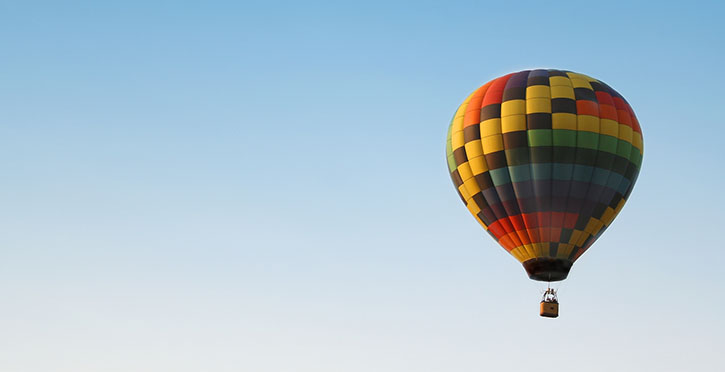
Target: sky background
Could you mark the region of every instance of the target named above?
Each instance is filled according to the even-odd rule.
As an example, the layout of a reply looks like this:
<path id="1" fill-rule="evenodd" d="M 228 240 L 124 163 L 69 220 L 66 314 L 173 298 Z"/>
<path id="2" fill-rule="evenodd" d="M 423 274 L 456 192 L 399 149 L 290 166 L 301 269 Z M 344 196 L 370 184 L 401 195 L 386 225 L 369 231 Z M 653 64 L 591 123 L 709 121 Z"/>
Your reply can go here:
<path id="1" fill-rule="evenodd" d="M 456 371 L 721 371 L 725 341 L 722 212 L 725 205 L 723 172 L 725 31 L 722 2 L 526 2 L 372 1 L 342 2 L 158 1 L 74 2 L 0 1 L 0 338 L 1 372 L 170 371 L 329 372 Z M 522 267 L 480 228 L 457 197 L 448 175 L 444 156 L 446 128 L 458 104 L 478 86 L 505 73 L 537 67 L 573 70 L 601 79 L 625 96 L 636 112 L 644 132 L 645 154 L 641 175 L 629 201 L 609 231 L 576 263 L 568 280 L 560 284 L 561 316 L 555 320 L 538 317 L 538 302 L 545 285 L 528 279 Z"/>

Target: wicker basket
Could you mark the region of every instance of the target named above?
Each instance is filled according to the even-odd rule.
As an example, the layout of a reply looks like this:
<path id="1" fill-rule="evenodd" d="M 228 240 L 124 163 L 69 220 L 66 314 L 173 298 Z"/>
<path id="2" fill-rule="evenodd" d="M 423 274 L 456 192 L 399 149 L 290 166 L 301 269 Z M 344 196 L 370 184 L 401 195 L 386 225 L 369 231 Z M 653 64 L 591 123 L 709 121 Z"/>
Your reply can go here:
<path id="1" fill-rule="evenodd" d="M 559 304 L 555 302 L 551 302 L 543 301 L 540 304 L 540 315 L 543 317 L 549 317 L 554 318 L 558 317 L 559 308 Z"/>

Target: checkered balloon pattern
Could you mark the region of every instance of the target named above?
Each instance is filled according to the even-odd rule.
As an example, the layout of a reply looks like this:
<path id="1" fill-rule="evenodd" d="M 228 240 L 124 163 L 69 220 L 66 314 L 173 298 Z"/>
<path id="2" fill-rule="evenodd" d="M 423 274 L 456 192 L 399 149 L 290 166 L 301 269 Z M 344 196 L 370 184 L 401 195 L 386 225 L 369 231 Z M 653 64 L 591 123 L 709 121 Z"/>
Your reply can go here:
<path id="1" fill-rule="evenodd" d="M 546 281 L 564 280 L 572 265 L 608 227 L 622 208 L 631 193 L 639 172 L 643 155 L 643 139 L 640 126 L 631 107 L 621 95 L 603 82 L 579 73 L 555 70 L 527 70 L 499 77 L 478 88 L 460 105 L 451 122 L 447 137 L 447 161 L 452 180 L 462 200 L 476 219 L 501 246 L 522 263 L 532 279 Z"/>

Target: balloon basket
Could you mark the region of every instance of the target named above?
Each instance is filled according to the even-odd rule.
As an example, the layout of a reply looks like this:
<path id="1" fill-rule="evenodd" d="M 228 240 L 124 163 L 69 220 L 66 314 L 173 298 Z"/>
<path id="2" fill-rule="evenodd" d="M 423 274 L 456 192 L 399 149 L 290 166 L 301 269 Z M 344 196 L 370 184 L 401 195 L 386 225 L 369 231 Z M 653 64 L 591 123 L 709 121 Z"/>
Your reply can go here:
<path id="1" fill-rule="evenodd" d="M 559 308 L 559 304 L 555 302 L 550 302 L 542 301 L 540 304 L 540 316 L 545 317 L 554 318 L 558 317 Z"/>
<path id="2" fill-rule="evenodd" d="M 555 289 L 550 287 L 545 291 L 540 304 L 540 316 L 545 317 L 554 318 L 558 317 L 559 310 L 559 306 L 557 294 Z"/>

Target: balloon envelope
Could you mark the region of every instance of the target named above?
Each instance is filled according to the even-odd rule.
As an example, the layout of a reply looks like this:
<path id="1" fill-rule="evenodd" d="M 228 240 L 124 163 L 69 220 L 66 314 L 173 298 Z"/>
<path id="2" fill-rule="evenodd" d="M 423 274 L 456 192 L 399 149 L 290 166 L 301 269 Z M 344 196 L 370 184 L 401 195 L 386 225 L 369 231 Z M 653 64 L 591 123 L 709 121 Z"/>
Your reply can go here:
<path id="1" fill-rule="evenodd" d="M 558 281 L 566 278 L 572 265 L 610 225 L 629 197 L 638 175 L 643 155 L 643 139 L 640 126 L 631 107 L 621 95 L 603 82 L 582 74 L 557 70 L 528 70 L 502 76 L 487 83 L 474 92 L 460 105 L 451 122 L 447 138 L 447 161 L 452 180 L 461 198 L 475 218 L 501 246 L 522 263 L 531 279 L 545 281 Z"/>

